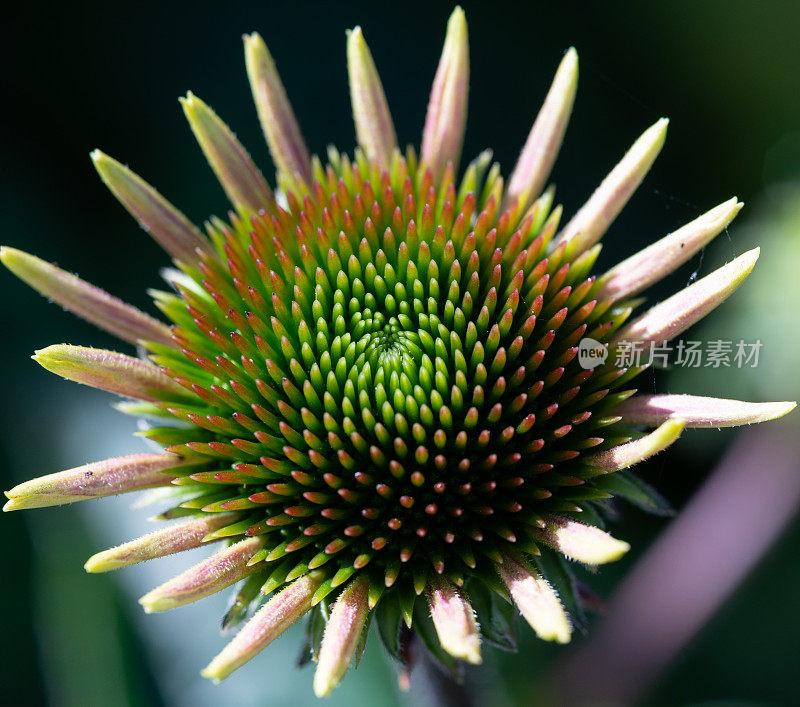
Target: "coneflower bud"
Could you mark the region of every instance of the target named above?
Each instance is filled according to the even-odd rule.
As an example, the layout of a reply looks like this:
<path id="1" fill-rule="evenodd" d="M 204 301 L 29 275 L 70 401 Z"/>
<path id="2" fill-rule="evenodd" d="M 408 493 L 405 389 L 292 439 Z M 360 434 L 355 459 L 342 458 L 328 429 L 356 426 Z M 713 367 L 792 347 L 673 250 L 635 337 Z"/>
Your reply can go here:
<path id="1" fill-rule="evenodd" d="M 567 558 L 593 567 L 621 558 L 630 546 L 601 529 L 608 498 L 621 497 L 657 514 L 670 511 L 666 501 L 626 469 L 668 447 L 686 427 L 730 426 L 770 420 L 790 412 L 795 403 L 752 403 L 682 395 L 636 395 L 630 383 L 644 366 L 622 367 L 610 353 L 626 341 L 643 344 L 673 339 L 731 295 L 753 269 L 759 250 L 750 251 L 632 320 L 637 294 L 685 262 L 730 223 L 742 205 L 734 198 L 597 277 L 593 273 L 602 237 L 643 179 L 666 139 L 666 119 L 647 130 L 565 227 L 547 179 L 566 129 L 577 86 L 577 53 L 568 50 L 507 185 L 486 151 L 458 174 L 465 125 L 469 66 L 466 21 L 460 7 L 452 15 L 429 103 L 419 160 L 412 147 L 401 153 L 380 79 L 360 27 L 347 35 L 347 63 L 358 147 L 351 157 L 330 148 L 327 163 L 310 156 L 269 52 L 258 34 L 245 36 L 246 71 L 279 182 L 274 193 L 245 148 L 211 108 L 191 93 L 181 101 L 190 126 L 233 207 L 227 222 L 212 217 L 204 235 L 138 175 L 98 150 L 91 155 L 103 182 L 175 262 L 164 274 L 170 290 L 152 293 L 165 324 L 54 266 L 14 249 L 0 249 L 0 261 L 39 292 L 140 349 L 140 356 L 62 344 L 37 351 L 34 359 L 55 374 L 126 397 L 116 408 L 150 421 L 139 433 L 164 451 L 109 459 L 35 479 L 10 489 L 4 510 L 40 507 L 148 488 L 171 487 L 175 501 L 160 517 L 177 523 L 89 558 L 87 571 L 101 572 L 212 543 L 216 552 L 140 599 L 148 613 L 184 605 L 240 582 L 222 624 L 228 630 L 265 602 L 202 674 L 220 681 L 258 653 L 291 625 L 309 613 L 308 656 L 317 660 L 314 691 L 328 695 L 362 653 L 372 617 L 387 650 L 406 666 L 412 633 L 445 665 L 481 662 L 481 637 L 505 645 L 491 618 L 508 615 L 509 598 L 541 639 L 566 643 L 582 614 Z M 608 357 L 594 368 L 582 365 L 578 349 L 587 338 Z"/>

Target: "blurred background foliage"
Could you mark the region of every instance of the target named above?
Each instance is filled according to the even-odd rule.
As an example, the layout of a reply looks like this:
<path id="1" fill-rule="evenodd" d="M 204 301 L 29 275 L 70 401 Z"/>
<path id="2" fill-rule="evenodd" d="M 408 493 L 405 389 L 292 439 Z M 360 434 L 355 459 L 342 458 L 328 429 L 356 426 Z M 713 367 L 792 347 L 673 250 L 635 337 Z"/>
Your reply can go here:
<path id="1" fill-rule="evenodd" d="M 673 291 L 757 243 L 765 248 L 754 278 L 694 338 L 763 339 L 763 359 L 757 371 L 679 371 L 651 376 L 642 387 L 757 399 L 797 399 L 800 395 L 797 371 L 800 235 L 800 166 L 800 3 L 792 1 L 724 0 L 578 3 L 561 2 L 464 2 L 470 26 L 472 72 L 466 157 L 490 146 L 507 172 L 515 159 L 564 49 L 575 44 L 582 60 L 577 107 L 553 178 L 567 213 L 575 210 L 638 134 L 662 114 L 672 118 L 667 146 L 650 176 L 606 237 L 600 265 L 609 265 L 735 194 L 748 205 L 734 225 L 705 253 L 662 284 L 652 297 Z M 144 289 L 159 285 L 158 270 L 167 260 L 102 187 L 87 156 L 95 146 L 128 163 L 197 221 L 226 211 L 226 203 L 183 120 L 176 98 L 190 88 L 217 109 L 268 173 L 270 168 L 246 82 L 240 36 L 257 29 L 269 44 L 313 152 L 323 152 L 329 141 L 349 150 L 353 142 L 344 59 L 344 29 L 361 24 L 379 67 L 401 142 L 417 142 L 451 3 L 409 1 L 400 3 L 144 2 L 17 3 L 5 9 L 0 38 L 3 129 L 0 133 L 2 242 L 38 254 L 152 312 Z M 181 567 L 184 559 L 106 576 L 86 576 L 80 566 L 91 553 L 143 531 L 147 510 L 128 513 L 129 500 L 109 499 L 89 508 L 63 508 L 2 516 L 3 557 L 0 590 L 0 682 L 7 705 L 312 705 L 310 676 L 293 672 L 299 641 L 287 637 L 219 688 L 201 680 L 197 672 L 223 643 L 216 630 L 224 605 L 212 598 L 165 616 L 144 617 L 134 599 Z M 2 350 L 0 424 L 0 486 L 7 488 L 27 478 L 143 447 L 128 437 L 136 425 L 110 410 L 108 396 L 53 379 L 27 358 L 33 350 L 58 341 L 113 347 L 111 338 L 53 307 L 8 275 L 0 272 Z M 652 690 L 645 704 L 799 704 L 796 657 L 800 652 L 800 524 L 795 522 L 754 573 Z M 492 652 L 486 668 L 471 675 L 481 705 L 529 705 L 553 661 L 571 648 L 553 648 L 522 631 L 519 655 Z M 679 510 L 732 438 L 727 432 L 697 431 L 641 469 Z M 327 704 L 400 705 L 392 670 L 373 645 L 364 662 Z M 667 522 L 626 508 L 617 534 L 635 545 L 630 556 L 592 580 L 605 597 Z"/>

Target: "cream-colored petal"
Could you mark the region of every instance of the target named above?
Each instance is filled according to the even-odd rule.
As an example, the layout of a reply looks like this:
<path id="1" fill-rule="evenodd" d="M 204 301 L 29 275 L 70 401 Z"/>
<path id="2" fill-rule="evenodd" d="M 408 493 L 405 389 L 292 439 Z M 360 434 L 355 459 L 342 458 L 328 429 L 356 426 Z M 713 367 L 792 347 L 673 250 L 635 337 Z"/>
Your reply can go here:
<path id="1" fill-rule="evenodd" d="M 504 555 L 502 564 L 495 565 L 496 571 L 522 615 L 540 639 L 562 643 L 568 643 L 571 638 L 571 626 L 565 610 L 556 593 L 546 580 L 532 567 L 522 559 Z"/>
<path id="2" fill-rule="evenodd" d="M 421 157 L 424 163 L 431 168 L 436 183 L 450 161 L 457 170 L 462 149 L 466 126 L 469 79 L 469 52 L 467 26 L 464 11 L 456 6 L 448 22 L 446 39 L 429 100 L 421 147 Z"/>
<path id="3" fill-rule="evenodd" d="M 618 264 L 602 276 L 597 297 L 603 299 L 621 300 L 635 295 L 661 279 L 687 261 L 727 227 L 744 205 L 734 197 Z"/>
<path id="4" fill-rule="evenodd" d="M 351 101 L 358 143 L 369 159 L 375 162 L 382 168 L 389 168 L 393 152 L 397 149 L 397 138 L 386 98 L 371 54 L 360 27 L 356 27 L 348 33 L 347 54 Z"/>
<path id="5" fill-rule="evenodd" d="M 537 537 L 546 544 L 550 545 L 569 558 L 591 565 L 605 564 L 619 559 L 631 548 L 628 543 L 618 540 L 599 528 L 578 521 L 564 516 L 552 515 L 547 515 L 542 517 L 546 523 L 546 527 L 537 533 Z"/>
<path id="6" fill-rule="evenodd" d="M 311 161 L 308 149 L 273 60 L 263 40 L 258 33 L 244 36 L 246 66 L 254 100 L 262 128 L 274 163 L 278 171 L 299 178 L 307 184 L 311 182 Z"/>
<path id="7" fill-rule="evenodd" d="M 578 75 L 578 56 L 575 48 L 570 48 L 563 57 L 541 109 L 535 121 L 509 180 L 505 198 L 506 206 L 518 198 L 523 201 L 522 208 L 539 196 L 544 188 L 561 146 L 571 113 L 577 89 Z"/>
<path id="8" fill-rule="evenodd" d="M 640 342 L 644 343 L 669 341 L 680 334 L 712 311 L 738 289 L 751 272 L 759 256 L 760 248 L 755 248 L 656 305 L 616 333 L 612 342 Z"/>
<path id="9" fill-rule="evenodd" d="M 575 214 L 556 239 L 556 243 L 566 240 L 569 244 L 568 251 L 569 255 L 576 255 L 586 250 L 597 242 L 602 237 L 616 217 L 624 207 L 646 175 L 662 148 L 666 137 L 668 122 L 667 118 L 662 118 L 647 130 L 631 147 L 621 160 L 612 170 L 581 209 Z"/>
<path id="10" fill-rule="evenodd" d="M 709 397 L 674 394 L 664 395 L 637 395 L 614 407 L 614 413 L 622 416 L 625 424 L 651 426 L 660 425 L 668 419 L 677 417 L 683 419 L 689 428 L 713 428 L 730 427 L 758 423 L 780 418 L 796 408 L 796 403 L 791 401 L 758 403 Z"/>
<path id="11" fill-rule="evenodd" d="M 473 608 L 463 591 L 447 579 L 437 576 L 429 578 L 426 593 L 433 622 L 443 649 L 455 657 L 473 664 L 481 664 L 480 638 Z"/>
<path id="12" fill-rule="evenodd" d="M 311 598 L 324 577 L 324 573 L 319 571 L 309 573 L 299 578 L 264 604 L 236 635 L 202 672 L 203 676 L 219 682 L 250 660 L 308 612 L 311 607 Z"/>
<path id="13" fill-rule="evenodd" d="M 678 418 L 671 418 L 664 421 L 657 429 L 641 438 L 586 457 L 585 462 L 599 469 L 610 472 L 628 468 L 639 463 L 665 449 L 678 438 L 686 425 L 685 420 Z"/>
<path id="14" fill-rule="evenodd" d="M 186 97 L 180 99 L 186 117 L 195 136 L 216 176 L 232 204 L 238 208 L 255 212 L 272 207 L 274 199 L 270 187 L 248 153 L 228 127 L 207 104 L 189 92 Z"/>

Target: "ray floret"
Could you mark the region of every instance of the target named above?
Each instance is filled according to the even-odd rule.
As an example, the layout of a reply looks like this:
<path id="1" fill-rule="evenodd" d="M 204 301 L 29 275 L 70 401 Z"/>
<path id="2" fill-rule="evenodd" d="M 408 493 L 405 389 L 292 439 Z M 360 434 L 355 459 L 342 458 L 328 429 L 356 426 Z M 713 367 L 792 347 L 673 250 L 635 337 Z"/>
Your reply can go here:
<path id="1" fill-rule="evenodd" d="M 154 402 L 166 397 L 186 398 L 186 392 L 158 367 L 140 359 L 112 351 L 63 344 L 65 345 L 53 345 L 35 352 L 33 359 L 48 371 L 76 382 L 123 396 Z"/>
<path id="2" fill-rule="evenodd" d="M 18 277 L 46 297 L 56 302 L 66 309 L 121 339 L 133 344 L 143 341 L 150 341 L 172 346 L 171 334 L 168 326 L 79 278 L 34 256 L 14 248 L 0 247 L 0 261 Z"/>
<path id="3" fill-rule="evenodd" d="M 264 546 L 264 538 L 256 537 L 236 542 L 229 547 L 219 551 L 207 559 L 195 565 L 171 580 L 152 590 L 140 598 L 139 602 L 147 613 L 164 611 L 191 603 L 217 592 L 236 583 L 256 570 L 246 563 Z"/>
<path id="4" fill-rule="evenodd" d="M 204 543 L 207 535 L 220 528 L 235 521 L 240 515 L 233 513 L 219 513 L 200 517 L 177 523 L 165 528 L 161 528 L 129 542 L 97 553 L 88 559 L 84 566 L 86 571 L 92 573 L 106 572 L 198 547 Z"/>
<path id="5" fill-rule="evenodd" d="M 445 578 L 436 577 L 429 580 L 427 587 L 427 597 L 433 622 L 443 649 L 453 656 L 473 664 L 478 664 L 482 662 L 480 648 L 480 636 L 473 609 L 464 593 L 455 585 Z"/>
<path id="6" fill-rule="evenodd" d="M 186 97 L 180 99 L 185 115 L 200 146 L 218 180 L 232 204 L 238 208 L 256 212 L 271 205 L 273 200 L 271 189 L 248 153 L 228 127 L 209 106 L 191 92 Z"/>
<path id="7" fill-rule="evenodd" d="M 314 692 L 319 698 L 329 694 L 338 684 L 348 669 L 355 653 L 358 642 L 365 627 L 369 611 L 367 602 L 369 586 L 369 579 L 363 575 L 350 583 L 342 592 L 333 607 L 323 637 L 314 678 Z"/>
<path id="8" fill-rule="evenodd" d="M 113 458 L 88 464 L 36 478 L 18 485 L 4 493 L 9 500 L 2 509 L 6 511 L 53 506 L 168 485 L 173 477 L 168 471 L 182 465 L 182 460 L 174 454 L 145 453 Z"/>
<path id="9" fill-rule="evenodd" d="M 349 76 L 351 102 L 358 143 L 368 158 L 382 168 L 388 168 L 393 153 L 397 148 L 397 140 L 393 123 L 380 79 L 371 54 L 363 35 L 361 28 L 357 26 L 347 34 L 347 61 Z"/>
<path id="10" fill-rule="evenodd" d="M 271 156 L 278 172 L 294 178 L 298 178 L 307 183 L 311 182 L 311 159 L 296 118 L 281 81 L 274 62 L 261 36 L 257 32 L 244 36 L 246 66 L 254 101 Z"/>
<path id="11" fill-rule="evenodd" d="M 689 428 L 715 428 L 739 426 L 764 422 L 780 418 L 795 409 L 796 403 L 791 401 L 758 403 L 682 394 L 664 394 L 660 395 L 637 395 L 621 403 L 614 409 L 615 413 L 621 415 L 627 424 L 652 427 L 661 425 L 671 418 L 681 418 Z"/>
<path id="12" fill-rule="evenodd" d="M 620 301 L 640 292 L 661 279 L 687 261 L 727 227 L 739 212 L 743 205 L 737 198 L 733 198 L 709 211 L 683 227 L 668 235 L 615 266 L 602 277 L 598 297 Z"/>
<path id="13" fill-rule="evenodd" d="M 98 150 L 94 150 L 91 154 L 92 161 L 103 182 L 146 232 L 150 234 L 164 250 L 177 260 L 191 265 L 198 261 L 198 251 L 202 252 L 206 250 L 208 244 L 198 229 L 179 211 L 161 196 L 155 189 L 124 165 Z"/>
<path id="14" fill-rule="evenodd" d="M 604 531 L 594 526 L 564 516 L 550 515 L 544 517 L 546 526 L 539 534 L 541 541 L 550 545 L 571 559 L 590 565 L 598 565 L 619 560 L 631 547 L 628 543 L 616 539 Z"/>
<path id="15" fill-rule="evenodd" d="M 577 92 L 578 72 L 578 56 L 575 48 L 570 48 L 565 54 L 559 66 L 542 108 L 535 121 L 509 180 L 505 198 L 507 205 L 519 198 L 523 207 L 538 197 L 544 188 L 562 143 Z"/>
<path id="16" fill-rule="evenodd" d="M 686 421 L 678 417 L 671 417 L 659 425 L 657 429 L 641 438 L 589 456 L 585 461 L 595 468 L 608 472 L 617 471 L 628 468 L 645 460 L 665 449 L 678 438 L 686 425 Z"/>
<path id="17" fill-rule="evenodd" d="M 498 574 L 520 612 L 540 639 L 560 643 L 568 643 L 571 638 L 571 626 L 566 613 L 556 593 L 547 581 L 526 561 L 506 555 L 501 564 L 496 565 Z"/>
<path id="18" fill-rule="evenodd" d="M 466 127 L 469 80 L 469 51 L 466 19 L 462 9 L 458 6 L 449 19 L 444 46 L 430 96 L 421 144 L 421 159 L 432 169 L 434 181 L 438 181 L 447 164 L 452 163 L 457 169 L 462 149 Z"/>
<path id="19" fill-rule="evenodd" d="M 747 252 L 681 291 L 653 307 L 618 332 L 614 337 L 614 341 L 651 343 L 655 342 L 670 341 L 716 308 L 740 287 L 752 270 L 760 254 L 760 249 L 756 248 Z"/>
<path id="20" fill-rule="evenodd" d="M 583 252 L 599 241 L 614 220 L 627 203 L 649 170 L 664 144 L 666 138 L 668 119 L 662 118 L 644 132 L 602 182 L 589 199 L 571 219 L 558 236 L 558 242 L 566 242 L 571 253 L 578 254 Z"/>
<path id="21" fill-rule="evenodd" d="M 219 682 L 251 659 L 307 613 L 311 607 L 311 598 L 325 575 L 319 571 L 309 573 L 297 579 L 263 605 L 234 638 L 212 661 L 202 672 L 203 676 Z"/>

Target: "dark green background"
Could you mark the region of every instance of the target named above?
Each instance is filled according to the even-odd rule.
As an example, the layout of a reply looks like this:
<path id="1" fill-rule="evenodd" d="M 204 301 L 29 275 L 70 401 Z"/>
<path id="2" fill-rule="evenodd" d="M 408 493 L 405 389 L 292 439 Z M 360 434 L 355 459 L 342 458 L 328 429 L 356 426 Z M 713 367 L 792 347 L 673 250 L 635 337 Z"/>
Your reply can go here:
<path id="1" fill-rule="evenodd" d="M 434 2 L 356 3 L 130 3 L 35 3 L 6 8 L 0 32 L 3 129 L 0 133 L 0 242 L 36 253 L 147 309 L 146 288 L 159 285 L 158 270 L 168 261 L 100 185 L 88 158 L 95 146 L 131 165 L 197 222 L 228 207 L 185 123 L 176 99 L 189 88 L 212 105 L 233 128 L 268 174 L 271 170 L 247 87 L 240 36 L 257 29 L 269 44 L 312 150 L 321 153 L 329 142 L 349 151 L 353 143 L 344 58 L 344 29 L 361 23 L 380 71 L 401 142 L 417 142 L 451 4 Z M 582 62 L 575 113 L 554 175 L 558 200 L 572 213 L 637 135 L 663 114 L 671 118 L 667 147 L 639 193 L 610 231 L 600 263 L 608 265 L 734 194 L 751 203 L 770 183 L 800 176 L 800 3 L 788 1 L 464 3 L 470 27 L 472 72 L 466 156 L 491 146 L 506 171 L 512 166 L 565 47 L 576 45 Z M 6 704 L 169 705 L 162 683 L 170 661 L 148 655 L 133 595 L 113 578 L 84 576 L 80 564 L 103 543 L 102 532 L 73 507 L 1 517 L 0 683 Z M 33 350 L 58 341 L 113 347 L 112 339 L 48 304 L 9 275 L 0 272 L 2 402 L 0 406 L 0 486 L 138 447 L 125 445 L 126 422 L 73 423 L 78 398 L 106 411 L 104 396 L 57 381 L 28 359 Z M 647 704 L 666 705 L 737 699 L 764 704 L 800 704 L 796 672 L 800 640 L 800 527 L 797 523 L 657 686 Z M 729 435 L 699 431 L 693 443 L 683 441 L 643 471 L 679 508 L 708 472 Z M 520 656 L 497 656 L 495 666 L 520 705 L 537 670 L 545 670 L 558 651 L 525 638 Z M 599 576 L 598 585 L 606 594 L 665 523 L 630 511 L 617 534 L 635 541 L 633 556 Z M 698 257 L 663 286 L 657 295 L 683 286 L 694 269 L 710 270 Z M 295 705 L 310 704 L 309 673 L 283 675 L 299 686 Z M 346 682 L 355 698 L 365 671 L 388 675 L 377 657 Z M 721 262 L 740 252 L 734 226 L 715 252 Z M 253 683 L 251 690 L 271 705 L 268 686 Z M 775 306 L 796 307 L 798 302 L 781 301 L 777 283 Z M 206 620 L 213 625 L 219 618 L 212 607 Z"/>

